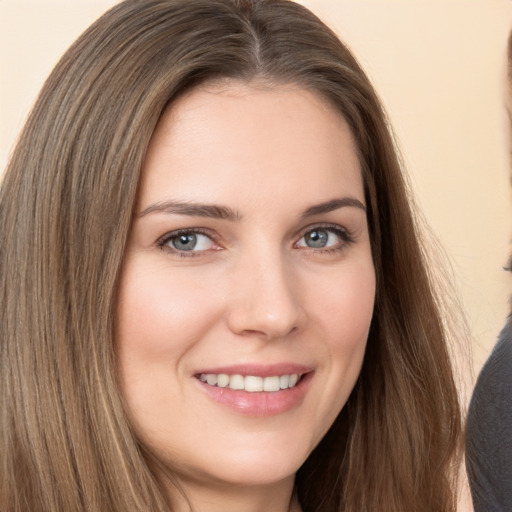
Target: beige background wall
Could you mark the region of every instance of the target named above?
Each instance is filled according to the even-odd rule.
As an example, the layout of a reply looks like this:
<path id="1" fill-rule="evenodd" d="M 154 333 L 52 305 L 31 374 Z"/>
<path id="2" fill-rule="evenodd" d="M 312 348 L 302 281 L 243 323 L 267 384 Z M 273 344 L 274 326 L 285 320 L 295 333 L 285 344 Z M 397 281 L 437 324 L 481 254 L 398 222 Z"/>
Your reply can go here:
<path id="1" fill-rule="evenodd" d="M 303 0 L 347 41 L 373 80 L 390 114 L 420 204 L 428 220 L 451 256 L 459 288 L 471 322 L 475 367 L 479 368 L 492 346 L 506 315 L 510 280 L 502 268 L 507 259 L 510 229 L 508 141 L 506 118 L 503 102 L 506 35 L 512 24 L 512 0 Z M 62 52 L 91 21 L 116 2 L 112 0 L 0 0 L 0 169 L 4 169 L 10 149 L 41 84 Z"/>

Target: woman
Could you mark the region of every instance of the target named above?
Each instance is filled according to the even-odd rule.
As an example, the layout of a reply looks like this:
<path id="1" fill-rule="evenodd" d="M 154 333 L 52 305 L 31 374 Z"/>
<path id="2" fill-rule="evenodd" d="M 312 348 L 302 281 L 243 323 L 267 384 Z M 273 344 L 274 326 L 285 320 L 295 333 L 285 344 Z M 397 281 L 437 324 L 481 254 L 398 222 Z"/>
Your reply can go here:
<path id="1" fill-rule="evenodd" d="M 300 5 L 282 0 L 127 0 L 104 15 L 69 49 L 46 83 L 21 136 L 6 173 L 0 194 L 2 307 L 2 466 L 0 502 L 4 511 L 164 510 L 450 511 L 455 509 L 454 483 L 460 436 L 460 413 L 438 303 L 428 275 L 399 162 L 382 108 L 367 78 L 345 46 L 316 17 Z"/>
<path id="2" fill-rule="evenodd" d="M 512 470 L 510 463 L 512 456 L 512 329 L 510 314 L 490 355 L 484 365 L 475 386 L 469 407 L 466 434 L 466 465 L 475 512 L 494 511 L 506 511 L 512 502 Z M 512 32 L 508 35 L 507 54 L 507 96 L 505 101 L 509 117 L 512 122 Z"/>

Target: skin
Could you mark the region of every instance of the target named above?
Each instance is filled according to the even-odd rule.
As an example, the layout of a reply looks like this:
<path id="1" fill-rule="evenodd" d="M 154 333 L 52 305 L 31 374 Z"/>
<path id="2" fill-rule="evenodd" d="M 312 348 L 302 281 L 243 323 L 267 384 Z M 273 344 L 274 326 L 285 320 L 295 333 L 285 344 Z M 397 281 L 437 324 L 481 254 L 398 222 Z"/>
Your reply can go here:
<path id="1" fill-rule="evenodd" d="M 145 162 L 138 204 L 122 273 L 118 314 L 117 348 L 121 386 L 128 413 L 139 437 L 172 473 L 198 512 L 243 512 L 300 510 L 292 497 L 295 473 L 324 435 L 347 400 L 360 372 L 374 305 L 375 280 L 366 215 L 363 183 L 354 140 L 344 119 L 322 97 L 296 86 L 267 87 L 258 83 L 246 84 L 232 81 L 198 87 L 180 98 L 164 113 L 153 136 Z M 282 363 L 300 365 L 308 369 L 307 386 L 299 401 L 283 412 L 270 414 L 247 414 L 211 399 L 196 374 L 204 369 L 235 365 L 255 365 L 259 368 Z M 233 218 L 219 218 L 182 207 L 194 203 L 228 207 Z M 200 230 L 194 251 L 178 250 L 176 230 Z M 311 246 L 311 233 L 315 228 L 325 236 L 325 247 Z M 189 510 L 185 500 L 169 485 L 177 510 Z M 327 204 L 329 211 L 312 211 L 311 206 Z"/>

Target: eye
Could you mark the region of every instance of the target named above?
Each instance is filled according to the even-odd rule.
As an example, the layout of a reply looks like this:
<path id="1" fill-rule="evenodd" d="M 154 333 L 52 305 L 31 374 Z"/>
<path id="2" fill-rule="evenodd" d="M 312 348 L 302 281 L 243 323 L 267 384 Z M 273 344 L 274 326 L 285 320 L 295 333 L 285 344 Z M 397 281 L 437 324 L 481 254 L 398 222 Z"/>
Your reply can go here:
<path id="1" fill-rule="evenodd" d="M 343 248 L 346 244 L 352 242 L 351 238 L 347 232 L 341 228 L 337 227 L 317 227 L 306 232 L 297 243 L 297 247 L 304 247 L 312 249 L 325 249 L 334 250 Z"/>
<path id="2" fill-rule="evenodd" d="M 189 252 L 190 253 L 199 252 L 217 249 L 218 247 L 212 239 L 211 237 L 199 231 L 193 230 L 181 230 L 166 235 L 157 243 L 160 247 L 169 249 L 174 252 L 185 253 Z"/>

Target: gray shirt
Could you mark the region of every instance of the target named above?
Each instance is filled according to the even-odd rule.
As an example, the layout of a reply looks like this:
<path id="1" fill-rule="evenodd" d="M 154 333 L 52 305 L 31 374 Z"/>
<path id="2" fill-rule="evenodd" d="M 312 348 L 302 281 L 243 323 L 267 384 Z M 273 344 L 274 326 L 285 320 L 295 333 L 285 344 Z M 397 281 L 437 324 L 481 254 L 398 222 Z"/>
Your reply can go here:
<path id="1" fill-rule="evenodd" d="M 510 317 L 497 343 L 479 375 L 469 407 L 466 440 L 466 464 L 475 512 L 512 512 L 512 331 Z"/>

